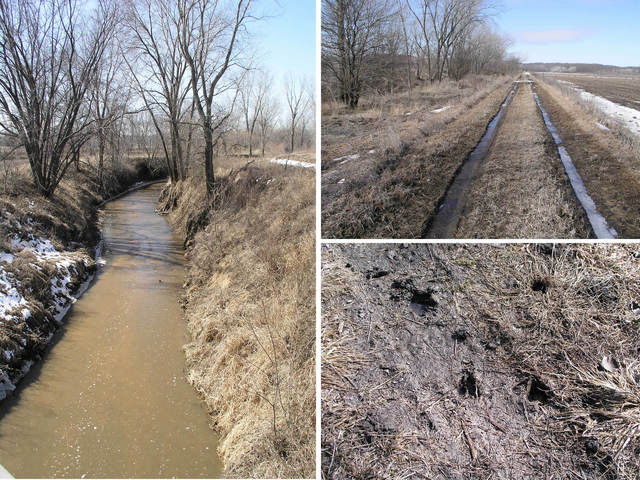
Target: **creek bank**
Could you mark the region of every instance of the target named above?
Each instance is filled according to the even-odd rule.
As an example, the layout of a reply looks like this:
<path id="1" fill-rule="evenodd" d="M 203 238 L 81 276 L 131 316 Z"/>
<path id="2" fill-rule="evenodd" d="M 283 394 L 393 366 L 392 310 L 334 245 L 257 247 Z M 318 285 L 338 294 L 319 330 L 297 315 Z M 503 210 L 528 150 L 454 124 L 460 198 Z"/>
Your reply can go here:
<path id="1" fill-rule="evenodd" d="M 60 185 L 54 197 L 49 199 L 42 198 L 25 178 L 16 178 L 15 190 L 0 196 L 0 401 L 15 391 L 16 385 L 36 361 L 40 360 L 54 334 L 62 324 L 65 316 L 71 306 L 88 287 L 96 270 L 96 260 L 102 250 L 98 211 L 106 202 L 123 192 L 148 185 L 142 181 L 152 181 L 163 172 L 154 175 L 147 169 L 137 165 L 118 172 L 104 188 L 100 188 L 92 171 L 70 172 Z"/>
<path id="2" fill-rule="evenodd" d="M 227 175 L 217 175 L 218 188 L 210 202 L 206 197 L 200 177 L 167 185 L 160 196 L 158 211 L 165 213 L 170 224 L 184 241 L 188 264 L 182 300 L 190 339 L 185 347 L 187 378 L 206 405 L 212 427 L 220 436 L 219 451 L 227 477 L 311 478 L 315 472 L 315 299 L 314 169 L 288 168 L 266 163 Z"/>

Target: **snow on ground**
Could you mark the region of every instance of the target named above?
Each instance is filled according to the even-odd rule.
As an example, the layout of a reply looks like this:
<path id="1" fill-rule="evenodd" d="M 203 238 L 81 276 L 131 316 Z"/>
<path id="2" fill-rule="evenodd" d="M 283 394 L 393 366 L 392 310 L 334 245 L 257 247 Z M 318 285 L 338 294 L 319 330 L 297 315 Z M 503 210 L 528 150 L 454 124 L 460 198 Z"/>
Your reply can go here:
<path id="1" fill-rule="evenodd" d="M 10 241 L 12 248 L 20 251 L 21 250 L 28 249 L 38 254 L 43 254 L 58 253 L 56 249 L 53 245 L 50 240 L 40 237 L 36 238 L 32 233 L 27 233 L 27 240 L 20 240 L 17 234 L 14 234 Z"/>
<path id="2" fill-rule="evenodd" d="M 274 158 L 269 161 L 273 163 L 281 164 L 286 166 L 290 166 L 306 168 L 315 168 L 315 164 L 300 161 L 285 159 L 278 158 Z"/>
<path id="3" fill-rule="evenodd" d="M 608 117 L 613 118 L 619 121 L 626 127 L 636 135 L 640 135 L 640 111 L 638 110 L 617 104 L 606 99 L 582 90 L 578 88 L 581 97 L 586 100 L 592 103 L 605 113 Z"/>
<path id="4" fill-rule="evenodd" d="M 640 111 L 632 108 L 617 104 L 605 98 L 598 96 L 586 91 L 574 83 L 563 80 L 556 80 L 559 82 L 567 85 L 571 87 L 579 93 L 582 99 L 592 103 L 594 105 L 609 117 L 614 119 L 620 122 L 634 134 L 640 135 Z M 601 124 L 597 125 L 602 128 Z"/>
<path id="5" fill-rule="evenodd" d="M 440 113 L 447 110 L 447 109 L 452 108 L 449 106 L 445 106 L 431 111 L 433 113 Z"/>
<path id="6" fill-rule="evenodd" d="M 25 299 L 15 288 L 21 284 L 15 279 L 11 273 L 7 272 L 0 266 L 0 320 L 7 321 L 12 319 L 16 310 L 20 308 L 21 312 L 27 304 Z"/>
<path id="7" fill-rule="evenodd" d="M 601 122 L 596 122 L 596 124 L 601 130 L 610 131 L 610 129 L 606 126 L 600 123 Z"/>
<path id="8" fill-rule="evenodd" d="M 36 229 L 37 225 L 30 217 L 20 222 L 12 214 L 5 210 L 0 217 L 0 224 L 6 226 L 11 233 L 8 237 L 9 252 L 0 251 L 0 323 L 13 322 L 17 324 L 23 323 L 26 335 L 31 328 L 28 320 L 32 315 L 32 310 L 36 308 L 23 296 L 21 283 L 11 271 L 15 257 L 22 257 L 25 251 L 33 255 L 35 260 L 27 264 L 30 268 L 39 272 L 45 271 L 45 265 L 54 266 L 55 270 L 50 279 L 50 288 L 53 304 L 46 307 L 59 324 L 71 306 L 89 285 L 92 275 L 88 277 L 76 292 L 74 287 L 84 267 L 89 266 L 90 260 L 86 254 L 77 252 L 58 250 L 49 239 L 39 236 Z M 23 360 L 17 369 L 11 370 L 11 376 L 4 368 L 0 368 L 0 400 L 4 399 L 8 393 L 15 389 L 14 383 L 26 373 L 32 365 L 31 361 Z M 19 361 L 27 344 L 25 336 L 2 351 L 5 363 Z"/>
<path id="9" fill-rule="evenodd" d="M 335 162 L 339 162 L 343 164 L 351 160 L 359 159 L 360 155 L 358 154 L 351 154 L 353 155 L 348 155 L 340 157 L 335 158 L 331 161 Z"/>

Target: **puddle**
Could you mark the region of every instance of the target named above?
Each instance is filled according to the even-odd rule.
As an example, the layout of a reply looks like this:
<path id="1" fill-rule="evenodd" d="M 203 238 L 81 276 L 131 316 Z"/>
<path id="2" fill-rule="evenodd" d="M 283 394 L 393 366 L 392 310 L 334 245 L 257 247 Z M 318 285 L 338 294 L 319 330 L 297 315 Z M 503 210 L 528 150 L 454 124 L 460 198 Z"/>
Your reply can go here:
<path id="1" fill-rule="evenodd" d="M 574 192 L 586 214 L 593 230 L 598 239 L 609 239 L 616 238 L 617 232 L 613 228 L 608 226 L 606 220 L 597 210 L 595 203 L 588 193 L 581 177 L 575 167 L 570 156 L 565 148 L 557 130 L 553 124 L 548 114 L 542 105 L 537 93 L 533 92 L 535 100 L 542 114 L 545 125 L 552 137 L 557 147 L 558 152 Z"/>
<path id="2" fill-rule="evenodd" d="M 462 167 L 447 190 L 443 201 L 438 211 L 425 228 L 423 232 L 423 238 L 452 238 L 457 228 L 463 210 L 466 193 L 474 177 L 477 166 L 485 158 L 491 145 L 497 127 L 520 84 L 516 82 L 503 102 L 498 112 L 490 122 L 483 136 Z"/>
<path id="3" fill-rule="evenodd" d="M 208 426 L 208 417 L 196 394 L 184 377 L 185 358 L 182 347 L 186 341 L 186 331 L 178 302 L 184 273 L 181 243 L 172 233 L 164 218 L 153 213 L 161 186 L 155 185 L 106 204 L 104 215 L 105 265 L 101 268 L 93 286 L 75 303 L 44 360 L 33 367 L 12 397 L 0 404 L 0 462 L 14 477 L 110 477 L 183 478 L 220 476 L 222 469 L 216 453 L 217 437 Z"/>

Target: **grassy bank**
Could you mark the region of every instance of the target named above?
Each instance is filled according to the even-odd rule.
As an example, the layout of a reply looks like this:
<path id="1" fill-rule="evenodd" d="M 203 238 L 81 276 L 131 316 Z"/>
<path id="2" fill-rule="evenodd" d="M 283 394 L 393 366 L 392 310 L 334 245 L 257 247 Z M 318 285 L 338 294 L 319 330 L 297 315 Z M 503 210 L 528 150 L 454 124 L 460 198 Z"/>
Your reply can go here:
<path id="1" fill-rule="evenodd" d="M 207 202 L 200 177 L 166 187 L 160 199 L 160 209 L 166 211 L 171 224 L 184 239 L 188 250 L 189 269 L 186 277 L 184 300 L 186 319 L 191 338 L 185 348 L 189 380 L 206 403 L 213 427 L 222 435 L 219 449 L 228 477 L 312 477 L 315 469 L 315 361 L 314 170 L 289 167 L 258 161 L 248 169 L 239 171 L 245 160 L 224 159 L 219 162 L 218 189 L 212 205 Z"/>
<path id="2" fill-rule="evenodd" d="M 554 81 L 548 77 L 544 77 L 544 82 L 537 82 L 537 92 L 545 108 L 548 112 L 590 195 L 609 224 L 617 230 L 619 238 L 640 238 L 640 140 L 621 123 L 604 115 L 597 107 L 581 98 L 573 89 Z M 601 128 L 605 125 L 609 130 Z"/>
<path id="3" fill-rule="evenodd" d="M 425 224 L 435 212 L 439 202 L 456 172 L 480 139 L 488 123 L 498 110 L 507 93 L 513 77 L 479 77 L 459 82 L 447 82 L 386 99 L 379 107 L 365 105 L 354 112 L 340 111 L 330 105 L 323 105 L 322 186 L 322 220 L 323 236 L 329 238 L 420 238 Z"/>
<path id="4" fill-rule="evenodd" d="M 70 171 L 51 198 L 45 198 L 36 191 L 26 168 L 19 168 L 3 178 L 3 191 L 0 195 L 0 350 L 0 400 L 15 390 L 15 384 L 41 356 L 75 298 L 85 286 L 95 269 L 94 250 L 100 239 L 97 209 L 103 201 L 125 190 L 138 181 L 153 178 L 145 167 L 123 166 L 110 172 L 102 186 L 98 182 L 96 172 L 89 163 L 80 171 Z"/>

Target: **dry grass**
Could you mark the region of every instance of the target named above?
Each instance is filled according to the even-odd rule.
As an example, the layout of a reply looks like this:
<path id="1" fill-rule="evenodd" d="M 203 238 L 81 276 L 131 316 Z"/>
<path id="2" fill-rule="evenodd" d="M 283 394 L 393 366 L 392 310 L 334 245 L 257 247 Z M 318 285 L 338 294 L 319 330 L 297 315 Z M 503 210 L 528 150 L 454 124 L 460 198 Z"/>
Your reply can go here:
<path id="1" fill-rule="evenodd" d="M 545 81 L 537 84 L 540 98 L 558 131 L 590 195 L 609 224 L 615 228 L 621 238 L 640 238 L 640 140 L 620 124 L 602 117 L 602 113 L 589 102 L 584 101 L 573 89 L 556 82 L 547 83 L 549 77 L 545 77 Z M 597 121 L 610 127 L 612 131 L 603 131 L 596 125 Z"/>
<path id="2" fill-rule="evenodd" d="M 488 155 L 483 161 L 465 198 L 465 207 L 455 237 L 462 238 L 588 238 L 591 232 L 588 221 L 571 188 L 552 140 L 545 127 L 533 97 L 531 85 L 522 83 L 509 107 Z"/>
<path id="3" fill-rule="evenodd" d="M 227 475 L 237 477 L 312 477 L 315 470 L 315 299 L 314 171 L 270 164 L 260 161 L 229 179 L 228 174 L 241 168 L 245 159 L 227 159 L 220 162 L 219 187 L 212 210 L 207 208 L 201 185 L 192 179 L 172 187 L 161 201 L 172 203 L 170 221 L 192 246 L 188 253 L 190 265 L 185 286 L 186 318 L 192 341 L 186 346 L 188 379 L 207 404 L 213 426 L 221 435 L 220 451 Z"/>
<path id="4" fill-rule="evenodd" d="M 536 74 L 552 81 L 557 80 L 561 80 L 572 83 L 593 94 L 606 98 L 615 103 L 636 109 L 640 109 L 640 76 L 636 75 L 615 76 L 583 74 L 560 74 L 547 73 L 543 74 Z"/>
<path id="5" fill-rule="evenodd" d="M 408 115 L 387 115 L 386 109 L 372 119 L 362 117 L 367 111 L 331 118 L 323 118 L 322 185 L 322 233 L 324 238 L 347 238 L 386 237 L 415 238 L 420 237 L 424 223 L 433 212 L 454 174 L 478 141 L 506 94 L 506 86 L 512 79 L 501 77 L 484 80 L 474 87 L 470 86 L 449 99 L 451 108 L 439 113 L 432 113 L 433 107 L 426 99 L 433 93 L 428 89 L 421 94 L 415 90 L 411 98 L 423 107 Z M 359 153 L 358 158 L 335 161 L 335 157 Z M 406 108 L 400 100 L 401 111 Z M 448 84 L 438 88 L 452 87 Z"/>
<path id="6" fill-rule="evenodd" d="M 524 245 L 504 246 L 356 245 L 323 247 L 322 394 L 322 453 L 324 478 L 519 478 L 599 478 L 636 479 L 640 466 L 640 343 L 636 332 L 640 325 L 640 252 L 635 245 Z M 429 292 L 435 304 L 420 316 L 398 288 L 402 283 Z"/>

